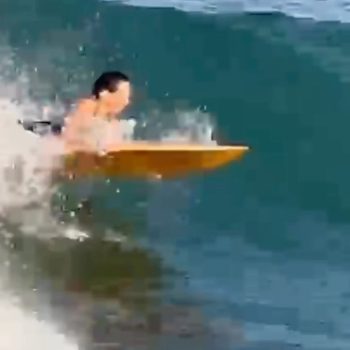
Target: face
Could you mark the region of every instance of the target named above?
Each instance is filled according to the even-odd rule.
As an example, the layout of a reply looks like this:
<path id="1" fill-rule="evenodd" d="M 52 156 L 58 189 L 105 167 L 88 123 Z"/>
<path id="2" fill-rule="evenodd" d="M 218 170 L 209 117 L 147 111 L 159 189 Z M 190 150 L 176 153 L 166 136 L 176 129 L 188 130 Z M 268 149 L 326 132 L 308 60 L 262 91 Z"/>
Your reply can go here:
<path id="1" fill-rule="evenodd" d="M 109 113 L 116 113 L 116 114 L 121 112 L 128 106 L 130 102 L 131 92 L 131 84 L 128 82 L 123 81 L 118 84 L 118 89 L 114 92 L 104 92 L 102 98 L 104 104 Z"/>

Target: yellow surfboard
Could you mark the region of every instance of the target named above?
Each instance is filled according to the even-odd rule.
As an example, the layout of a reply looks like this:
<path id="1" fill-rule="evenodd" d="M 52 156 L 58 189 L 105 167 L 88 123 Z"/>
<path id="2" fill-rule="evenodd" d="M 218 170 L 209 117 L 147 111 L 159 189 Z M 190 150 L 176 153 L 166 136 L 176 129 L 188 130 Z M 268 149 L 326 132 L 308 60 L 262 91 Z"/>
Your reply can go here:
<path id="1" fill-rule="evenodd" d="M 67 154 L 64 161 L 64 175 L 71 177 L 98 176 L 109 177 L 142 178 L 152 178 L 156 177 L 165 178 L 173 178 L 212 170 L 225 165 L 231 162 L 239 160 L 249 149 L 247 146 L 236 146 L 222 145 L 218 146 L 195 144 L 175 144 L 152 142 L 134 142 L 127 143 L 111 149 L 105 154 L 78 152 Z"/>

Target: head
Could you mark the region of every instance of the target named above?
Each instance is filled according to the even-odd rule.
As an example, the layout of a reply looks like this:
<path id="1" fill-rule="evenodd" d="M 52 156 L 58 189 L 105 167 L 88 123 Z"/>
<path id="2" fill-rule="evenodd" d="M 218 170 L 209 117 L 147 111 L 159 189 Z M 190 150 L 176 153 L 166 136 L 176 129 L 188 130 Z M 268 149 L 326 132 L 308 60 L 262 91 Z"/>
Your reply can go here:
<path id="1" fill-rule="evenodd" d="M 120 72 L 116 71 L 111 71 L 109 72 L 104 72 L 95 82 L 93 86 L 92 93 L 94 97 L 102 102 L 106 108 L 110 113 L 118 113 L 125 109 L 130 102 L 131 88 L 130 82 L 128 76 Z"/>

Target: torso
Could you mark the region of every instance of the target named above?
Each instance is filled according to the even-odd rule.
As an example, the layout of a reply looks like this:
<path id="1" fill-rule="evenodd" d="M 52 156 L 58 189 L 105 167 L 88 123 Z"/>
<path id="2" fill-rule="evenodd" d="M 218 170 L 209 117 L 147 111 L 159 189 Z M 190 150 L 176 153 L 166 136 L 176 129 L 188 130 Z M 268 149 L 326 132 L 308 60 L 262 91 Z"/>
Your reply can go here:
<path id="1" fill-rule="evenodd" d="M 113 144 L 120 141 L 118 120 L 105 113 L 105 108 L 95 100 L 91 99 L 84 99 L 79 102 L 75 111 L 72 116 L 68 117 L 68 122 L 66 127 L 70 134 L 69 140 L 72 140 L 72 134 L 73 136 L 74 142 L 68 141 L 67 145 L 70 147 L 78 145 L 83 148 L 104 148 L 102 149 L 108 148 L 108 145 Z"/>

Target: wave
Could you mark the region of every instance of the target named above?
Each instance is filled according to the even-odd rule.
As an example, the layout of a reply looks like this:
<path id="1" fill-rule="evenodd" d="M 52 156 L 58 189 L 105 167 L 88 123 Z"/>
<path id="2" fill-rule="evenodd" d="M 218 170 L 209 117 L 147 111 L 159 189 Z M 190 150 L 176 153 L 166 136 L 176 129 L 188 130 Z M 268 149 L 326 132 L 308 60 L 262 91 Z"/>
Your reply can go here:
<path id="1" fill-rule="evenodd" d="M 167 1 L 155 0 L 101 0 L 101 1 L 110 3 L 114 2 L 126 5 L 145 7 L 152 7 L 173 8 L 181 11 L 194 13 L 213 14 L 244 13 L 282 13 L 291 17 L 298 18 L 306 18 L 318 21 L 334 21 L 348 23 L 350 22 L 350 4 L 347 0 L 342 1 L 332 0 L 321 1 L 317 0 L 295 1 L 271 0 L 243 0 L 239 1 L 235 0 L 171 0 Z"/>

